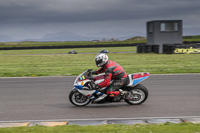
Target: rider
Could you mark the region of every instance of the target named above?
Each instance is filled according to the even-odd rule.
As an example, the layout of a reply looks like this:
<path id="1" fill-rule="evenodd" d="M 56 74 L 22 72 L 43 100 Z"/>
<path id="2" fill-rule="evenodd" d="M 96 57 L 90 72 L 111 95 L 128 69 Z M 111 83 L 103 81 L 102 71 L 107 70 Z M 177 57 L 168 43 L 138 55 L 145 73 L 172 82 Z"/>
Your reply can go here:
<path id="1" fill-rule="evenodd" d="M 91 74 L 97 74 L 95 75 L 105 72 L 105 77 L 104 81 L 96 85 L 96 89 L 105 87 L 109 86 L 106 93 L 111 97 L 114 97 L 120 94 L 120 92 L 115 90 L 120 88 L 126 83 L 126 79 L 127 75 L 124 69 L 117 63 L 113 61 L 109 60 L 108 61 L 108 56 L 104 53 L 100 53 L 96 55 L 95 60 L 97 67 L 102 67 L 99 70 L 91 72 L 93 73 Z M 103 98 L 107 96 L 108 95 L 101 95 L 97 100 L 99 101 L 103 99 Z M 111 81 L 112 78 L 112 83 Z"/>

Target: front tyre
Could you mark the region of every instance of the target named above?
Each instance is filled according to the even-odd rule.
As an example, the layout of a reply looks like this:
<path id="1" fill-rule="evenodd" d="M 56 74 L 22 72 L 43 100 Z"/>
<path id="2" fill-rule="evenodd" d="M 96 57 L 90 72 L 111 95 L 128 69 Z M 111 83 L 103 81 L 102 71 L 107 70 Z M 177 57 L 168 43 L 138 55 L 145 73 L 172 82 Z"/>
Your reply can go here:
<path id="1" fill-rule="evenodd" d="M 126 102 L 131 105 L 137 105 L 141 104 L 146 101 L 146 100 L 148 97 L 148 91 L 146 87 L 141 84 L 139 84 L 133 87 L 128 88 L 128 92 L 125 99 Z"/>
<path id="2" fill-rule="evenodd" d="M 70 92 L 69 97 L 69 99 L 72 104 L 78 106 L 85 106 L 90 103 L 91 99 L 90 99 L 84 95 L 79 92 L 78 90 L 74 89 Z"/>

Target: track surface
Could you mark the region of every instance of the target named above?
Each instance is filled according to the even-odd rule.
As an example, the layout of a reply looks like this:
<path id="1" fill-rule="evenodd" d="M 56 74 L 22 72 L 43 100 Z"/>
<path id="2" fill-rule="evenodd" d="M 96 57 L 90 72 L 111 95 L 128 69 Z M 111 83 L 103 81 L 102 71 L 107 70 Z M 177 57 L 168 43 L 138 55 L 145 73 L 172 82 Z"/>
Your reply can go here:
<path id="1" fill-rule="evenodd" d="M 200 74 L 186 74 L 182 75 L 151 75 L 150 78 L 142 83 L 148 88 L 150 94 L 149 97 L 145 103 L 141 105 L 133 106 L 129 105 L 125 102 L 108 104 L 90 104 L 85 107 L 76 107 L 71 104 L 68 99 L 68 95 L 72 87 L 75 77 L 52 77 L 18 78 L 0 78 L 0 121 L 25 120 L 39 120 L 62 119 L 82 119 L 105 118 L 125 118 L 148 117 L 166 117 L 189 116 L 200 116 Z"/>

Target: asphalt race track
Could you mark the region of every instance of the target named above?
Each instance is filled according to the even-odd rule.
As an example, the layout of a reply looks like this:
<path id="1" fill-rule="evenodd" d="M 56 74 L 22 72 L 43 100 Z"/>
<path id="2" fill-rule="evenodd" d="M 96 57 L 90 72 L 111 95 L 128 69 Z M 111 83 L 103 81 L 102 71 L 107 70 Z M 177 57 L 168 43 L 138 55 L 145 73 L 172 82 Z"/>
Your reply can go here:
<path id="1" fill-rule="evenodd" d="M 70 103 L 68 99 L 68 95 L 72 87 L 75 77 L 44 77 L 22 78 L 0 78 L 0 121 L 29 120 L 42 120 L 65 119 L 83 119 L 106 118 L 126 118 L 149 117 L 167 117 L 190 116 L 200 116 L 200 74 L 183 74 L 179 75 L 151 75 L 150 78 L 142 83 L 148 88 L 150 94 L 148 99 L 144 104 L 135 106 L 131 106 L 124 102 L 108 104 L 90 104 L 85 107 L 78 107 L 74 106 Z"/>

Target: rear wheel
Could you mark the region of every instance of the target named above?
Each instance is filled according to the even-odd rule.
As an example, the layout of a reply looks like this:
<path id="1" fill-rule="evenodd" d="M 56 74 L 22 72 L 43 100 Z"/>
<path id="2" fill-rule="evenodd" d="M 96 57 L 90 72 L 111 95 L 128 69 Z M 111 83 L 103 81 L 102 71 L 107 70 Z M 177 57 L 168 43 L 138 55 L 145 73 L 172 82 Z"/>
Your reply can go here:
<path id="1" fill-rule="evenodd" d="M 125 99 L 126 102 L 131 105 L 137 105 L 141 104 L 146 101 L 146 100 L 148 97 L 148 91 L 146 87 L 141 84 L 139 84 L 133 87 L 131 87 L 127 89 L 128 91 L 128 92 Z"/>
<path id="2" fill-rule="evenodd" d="M 90 103 L 91 99 L 90 99 L 84 95 L 79 92 L 78 90 L 74 89 L 70 92 L 69 97 L 69 99 L 71 103 L 77 106 L 84 106 Z"/>

